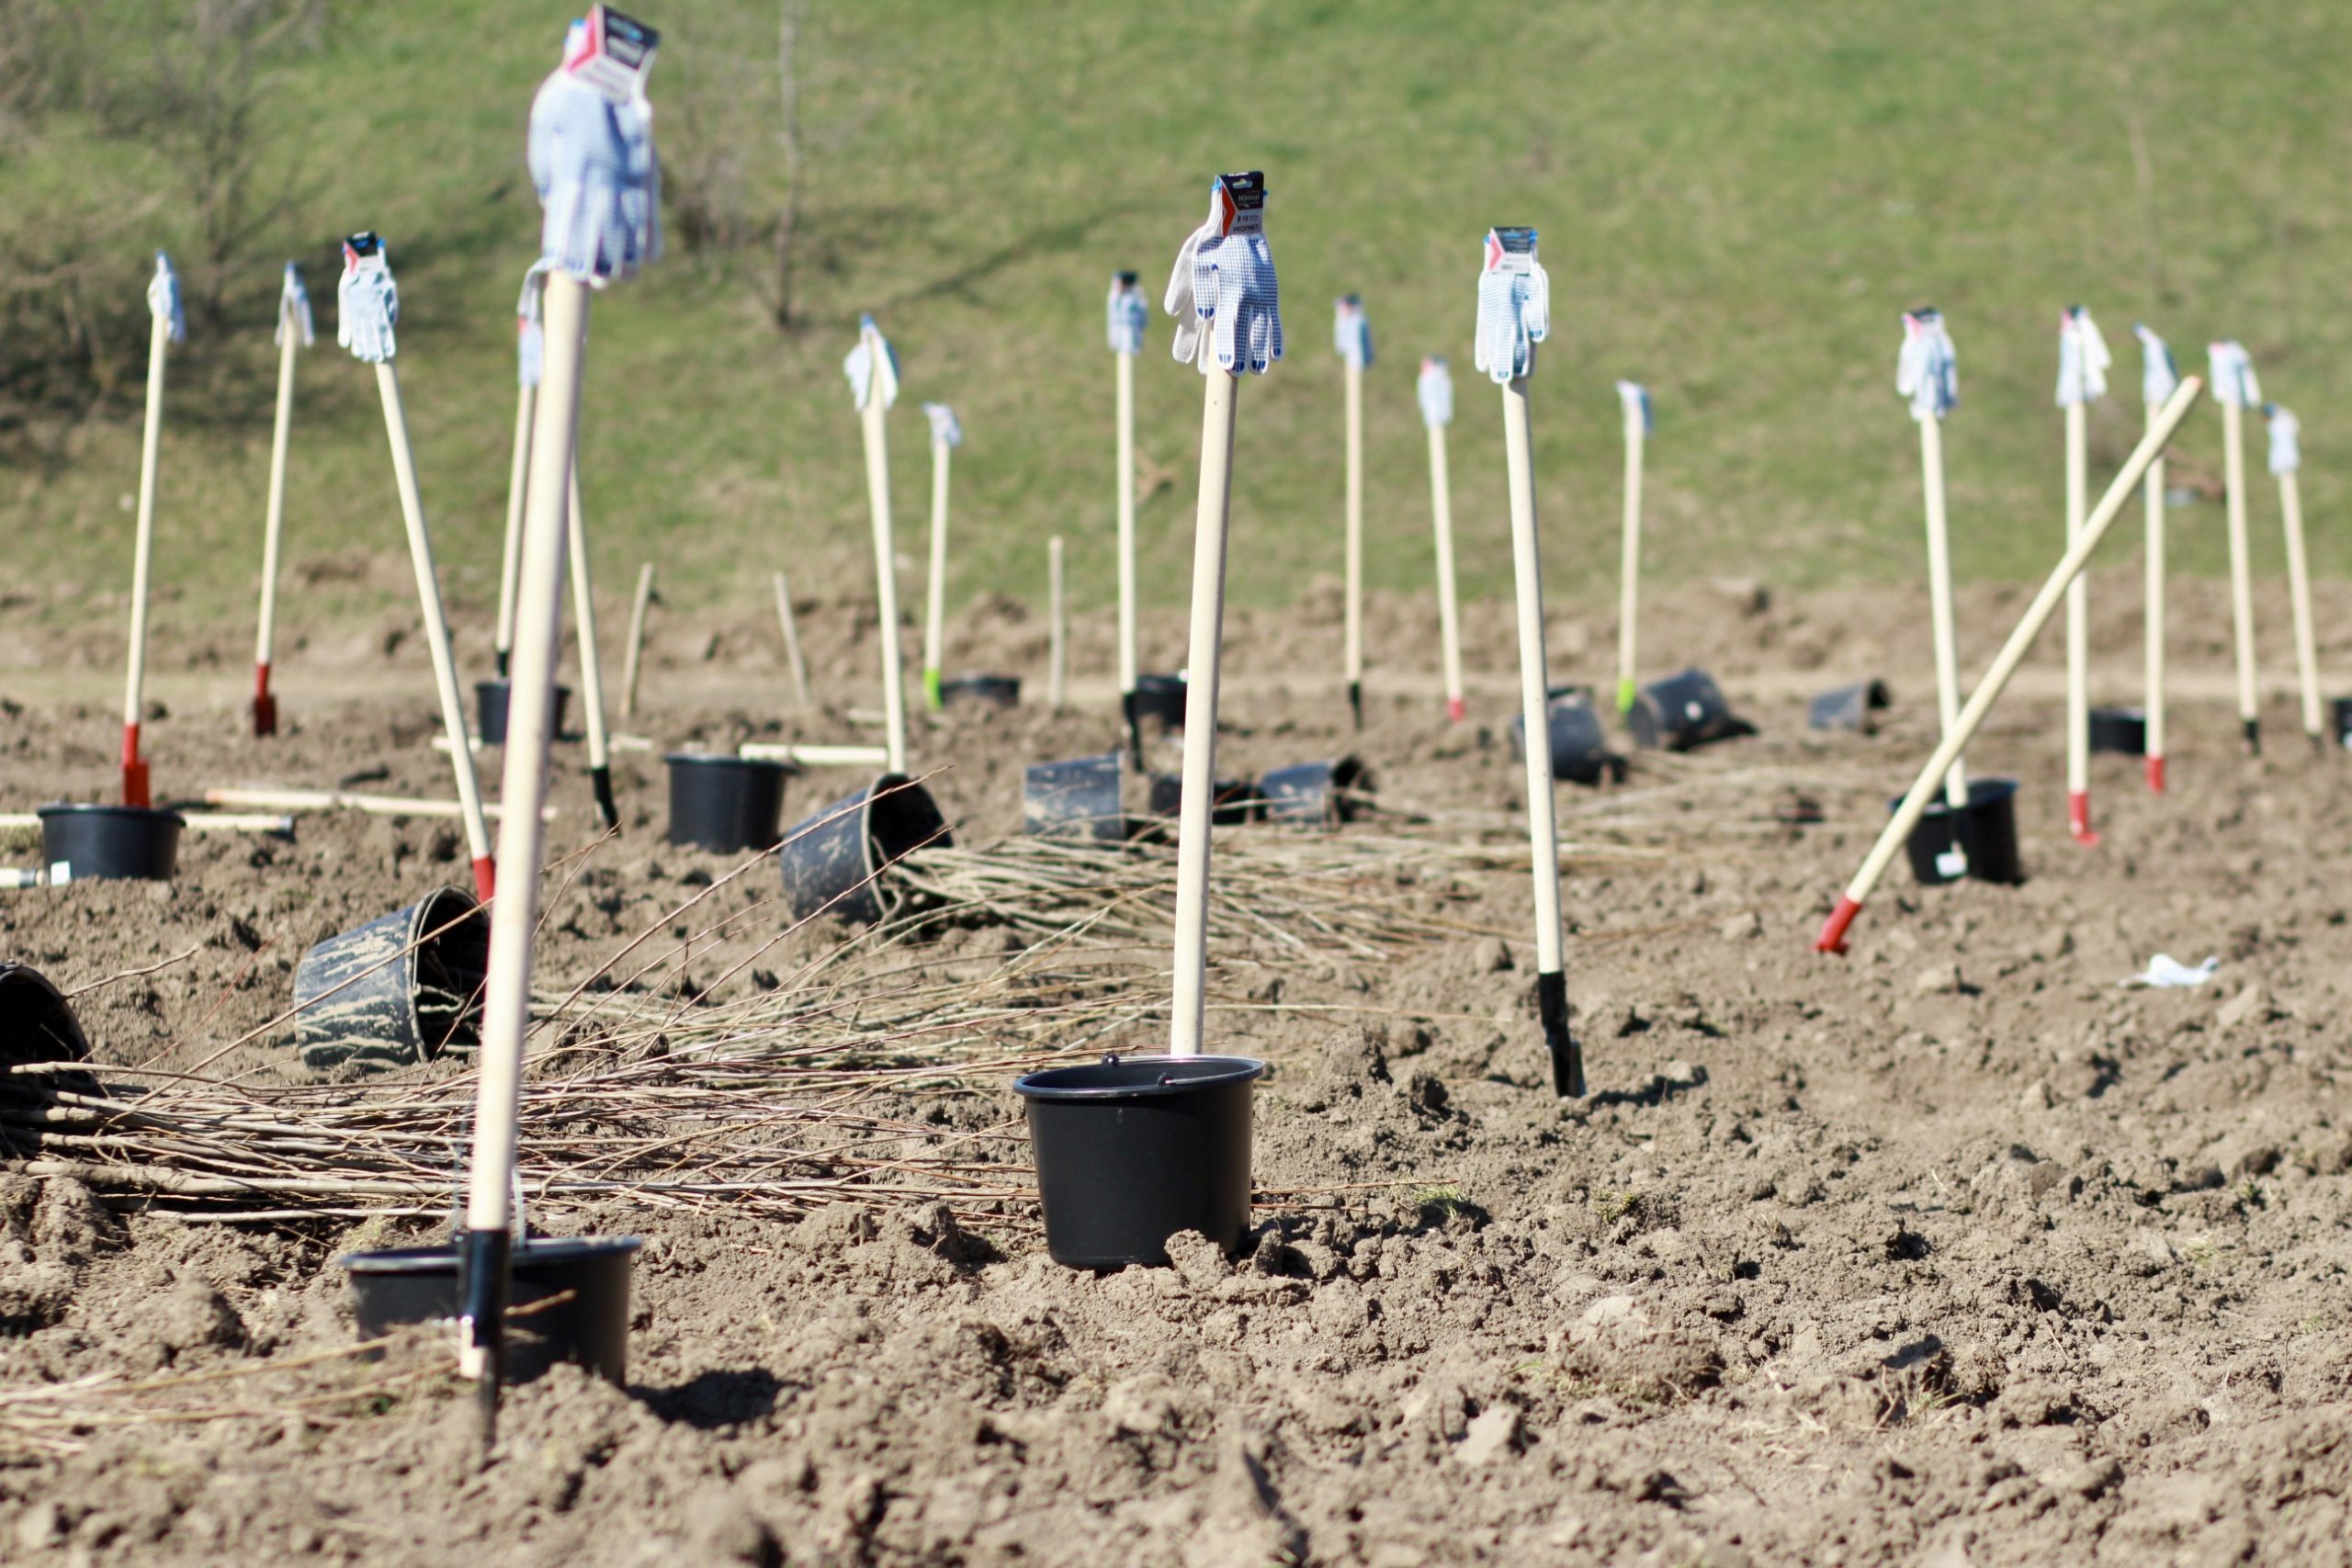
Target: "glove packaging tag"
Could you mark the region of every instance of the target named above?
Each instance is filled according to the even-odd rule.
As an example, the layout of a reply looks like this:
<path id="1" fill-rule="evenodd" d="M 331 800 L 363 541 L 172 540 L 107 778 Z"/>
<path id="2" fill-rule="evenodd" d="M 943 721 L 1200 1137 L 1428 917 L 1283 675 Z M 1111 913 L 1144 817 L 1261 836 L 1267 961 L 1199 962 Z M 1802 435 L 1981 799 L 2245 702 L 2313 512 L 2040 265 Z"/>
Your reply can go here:
<path id="1" fill-rule="evenodd" d="M 1263 207 L 1266 192 L 1263 175 L 1258 171 L 1219 175 L 1217 181 L 1217 195 L 1221 214 L 1220 231 L 1226 235 L 1263 233 Z"/>
<path id="2" fill-rule="evenodd" d="M 659 43 L 659 33 L 653 28 L 600 3 L 592 6 L 567 43 L 563 69 L 593 86 L 611 103 L 621 104 L 644 97 L 644 80 Z"/>
<path id="3" fill-rule="evenodd" d="M 1533 227 L 1498 226 L 1489 231 L 1487 243 L 1487 271 L 1530 273 L 1535 264 L 1539 231 Z"/>

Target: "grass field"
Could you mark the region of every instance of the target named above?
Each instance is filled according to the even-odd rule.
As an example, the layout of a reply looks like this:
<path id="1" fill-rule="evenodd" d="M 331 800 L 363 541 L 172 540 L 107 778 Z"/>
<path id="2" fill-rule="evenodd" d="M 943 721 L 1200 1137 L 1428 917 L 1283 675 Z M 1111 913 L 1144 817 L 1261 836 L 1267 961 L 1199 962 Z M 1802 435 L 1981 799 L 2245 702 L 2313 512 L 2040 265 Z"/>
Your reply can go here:
<path id="1" fill-rule="evenodd" d="M 2142 421 L 2132 321 L 2146 318 L 2200 371 L 2209 336 L 2244 338 L 2270 393 L 2302 413 L 2317 570 L 2352 569 L 2341 453 L 2352 321 L 2335 301 L 2352 248 L 2342 169 L 2352 146 L 2352 17 L 2330 0 L 1823 5 L 1435 6 L 1418 0 L 1149 6 L 1115 0 L 814 0 L 806 35 L 799 333 L 768 323 L 763 243 L 673 257 L 597 308 L 582 474 L 607 580 L 658 558 L 673 604 L 751 592 L 773 564 L 816 590 L 853 584 L 867 545 L 855 423 L 838 368 L 861 309 L 875 311 L 900 351 L 907 391 L 892 430 L 901 549 L 919 559 L 927 457 L 917 400 L 948 400 L 964 420 L 952 594 L 1042 595 L 1046 536 L 1066 534 L 1080 604 L 1112 593 L 1109 365 L 1100 325 L 1106 274 L 1134 266 L 1156 293 L 1217 168 L 1263 166 L 1291 357 L 1244 392 L 1236 492 L 1237 597 L 1280 603 L 1340 565 L 1339 372 L 1326 324 L 1334 294 L 1364 295 L 1381 355 L 1369 389 L 1371 581 L 1413 589 L 1428 579 L 1426 470 L 1411 379 L 1423 352 L 1453 357 L 1460 401 L 1453 453 L 1466 592 L 1497 592 L 1507 574 L 1498 409 L 1467 365 L 1477 243 L 1490 221 L 1541 225 L 1558 325 L 1536 381 L 1539 481 L 1554 592 L 1599 599 L 1614 567 L 1621 375 L 1653 387 L 1652 559 L 1664 577 L 1751 573 L 1781 583 L 1915 574 L 1918 565 L 1916 438 L 1891 384 L 1902 307 L 1940 304 L 1959 343 L 1963 405 L 1948 429 L 1958 570 L 1973 579 L 2036 572 L 2061 539 L 2060 416 L 2052 405 L 2058 309 L 2088 302 L 2118 353 L 2115 395 L 2094 412 L 2095 462 L 2119 460 Z M 157 572 L 195 615 L 249 615 L 266 479 L 275 256 L 307 257 L 325 338 L 301 365 L 288 558 L 399 549 L 400 527 L 370 377 L 332 345 L 332 237 L 362 226 L 386 233 L 403 295 L 401 363 L 426 498 L 458 614 L 481 615 L 493 594 L 514 395 L 509 310 L 537 231 L 521 156 L 523 117 L 567 11 L 472 0 L 331 6 L 305 40 L 273 51 L 253 124 L 265 191 L 288 202 L 257 236 L 233 331 L 198 333 L 166 436 Z M 667 38 L 653 85 L 673 191 L 692 182 L 756 225 L 782 201 L 775 5 L 648 2 Z M 0 480 L 16 577 L 51 590 L 51 615 L 128 582 L 140 389 L 134 376 L 52 452 Z M 0 209 L 28 223 L 93 200 L 122 204 L 126 252 L 183 243 L 187 197 L 133 141 L 85 133 L 69 112 L 0 165 Z M 1147 592 L 1167 603 L 1183 592 L 1200 389 L 1156 319 L 1140 387 Z M 96 71 L 171 44 L 144 7 L 104 0 L 84 12 Z M 2181 566 L 2222 570 L 2221 507 L 2205 502 L 2176 516 Z M 2194 423 L 2180 465 L 2218 477 L 2218 418 Z M 2256 495 L 2259 564 L 2278 570 L 2275 503 L 2266 479 Z"/>

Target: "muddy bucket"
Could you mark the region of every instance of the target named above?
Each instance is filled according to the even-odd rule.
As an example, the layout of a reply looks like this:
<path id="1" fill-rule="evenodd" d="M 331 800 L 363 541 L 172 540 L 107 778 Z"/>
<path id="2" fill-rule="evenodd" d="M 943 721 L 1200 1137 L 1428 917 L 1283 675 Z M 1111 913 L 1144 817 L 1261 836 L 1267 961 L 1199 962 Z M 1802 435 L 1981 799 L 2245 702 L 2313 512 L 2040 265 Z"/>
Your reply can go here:
<path id="1" fill-rule="evenodd" d="M 1971 779 L 1968 807 L 1954 814 L 1939 791 L 1905 842 L 1915 876 L 1923 886 L 1948 883 L 1964 876 L 1996 884 L 2013 885 L 2025 881 L 2018 848 L 2014 807 L 2018 781 L 2003 778 Z M 1891 810 L 1900 808 L 1900 799 L 1891 803 Z"/>
<path id="2" fill-rule="evenodd" d="M 1250 1229 L 1253 1086 L 1266 1064 L 1242 1056 L 1105 1056 L 1098 1063 L 1035 1072 L 1015 1081 L 1024 1101 L 1050 1256 L 1072 1268 L 1115 1269 L 1133 1264 L 1165 1265 L 1167 1239 L 1181 1231 L 1198 1231 L 1231 1255 Z"/>
<path id="3" fill-rule="evenodd" d="M 1114 752 L 1030 765 L 1023 770 L 1023 834 L 1084 843 L 1119 844 L 1132 836 L 1136 825 L 1125 807 L 1125 773 L 1124 753 Z"/>
<path id="4" fill-rule="evenodd" d="M 2122 707 L 2092 708 L 2088 715 L 2088 747 L 2091 751 L 2139 756 L 2145 755 L 2146 716 L 2143 709 Z"/>
<path id="5" fill-rule="evenodd" d="M 479 738 L 484 746 L 500 746 L 503 744 L 507 729 L 511 683 L 505 677 L 479 682 L 475 686 Z M 554 688 L 552 738 L 560 739 L 563 732 L 563 721 L 571 689 L 560 684 Z"/>
<path id="6" fill-rule="evenodd" d="M 1233 826 L 1246 824 L 1262 815 L 1263 806 L 1255 784 L 1248 779 L 1217 779 L 1212 786 L 1212 821 L 1215 826 Z M 1149 782 L 1148 810 L 1152 817 L 1171 823 L 1181 815 L 1182 781 L 1179 773 L 1152 774 Z"/>
<path id="7" fill-rule="evenodd" d="M 928 792 L 901 774 L 885 773 L 871 785 L 813 814 L 787 834 L 779 854 L 784 892 L 793 919 L 807 919 L 826 912 L 846 921 L 871 924 L 897 913 L 906 897 L 887 869 L 904 855 L 924 847 L 946 847 L 953 843 L 943 817 Z"/>
<path id="8" fill-rule="evenodd" d="M 512 1248 L 510 1304 L 505 1334 L 506 1380 L 518 1383 L 537 1379 L 557 1363 L 574 1363 L 617 1385 L 626 1386 L 632 1266 L 640 1237 L 526 1238 Z M 365 1341 L 408 1325 L 454 1322 L 460 1311 L 459 1253 L 453 1246 L 351 1253 L 336 1259 L 349 1273 L 358 1335 Z"/>
<path id="9" fill-rule="evenodd" d="M 67 1073 L 41 1076 L 14 1074 L 6 1069 L 20 1066 L 87 1060 L 87 1042 L 66 999 L 39 971 L 19 964 L 0 963 L 0 1104 L 45 1100 L 56 1089 L 95 1094 L 99 1087 L 86 1073 Z M 0 1131 L 0 1150 L 11 1149 L 11 1137 L 39 1142 L 39 1132 L 25 1128 L 17 1132 Z"/>
<path id="10" fill-rule="evenodd" d="M 1685 751 L 1708 743 L 1754 734 L 1754 728 L 1733 716 L 1715 680 L 1702 671 L 1693 668 L 1643 687 L 1625 718 L 1637 745 L 1645 748 Z"/>
<path id="11" fill-rule="evenodd" d="M 377 1070 L 428 1059 L 453 1046 L 469 1048 L 478 1044 L 482 992 L 487 968 L 490 921 L 470 893 L 444 887 L 421 901 L 323 942 L 306 952 L 294 973 L 295 1043 L 304 1065 L 324 1071 L 352 1062 Z"/>
<path id="12" fill-rule="evenodd" d="M 1600 716 L 1592 704 L 1589 690 L 1579 685 L 1551 688 L 1546 715 L 1554 781 L 1590 784 L 1599 784 L 1604 776 L 1623 777 L 1624 761 L 1609 750 Z M 1525 757 L 1524 716 L 1513 718 L 1506 730 L 1514 759 Z"/>
<path id="13" fill-rule="evenodd" d="M 1139 726 L 1148 720 L 1155 720 L 1168 730 L 1180 730 L 1184 727 L 1189 684 L 1181 674 L 1139 674 L 1135 692 L 1124 695 L 1125 716 L 1132 726 Z"/>
<path id="14" fill-rule="evenodd" d="M 1375 783 L 1370 769 L 1355 756 L 1344 756 L 1334 761 L 1305 762 L 1268 771 L 1258 784 L 1265 820 L 1300 827 L 1332 829 L 1353 820 L 1365 807 L 1364 797 L 1374 792 Z"/>
<path id="15" fill-rule="evenodd" d="M 175 875 L 178 842 L 187 820 L 176 810 L 123 806 L 54 803 L 37 808 L 43 837 L 43 858 L 51 887 L 83 880 L 111 879 L 170 880 Z"/>
<path id="16" fill-rule="evenodd" d="M 697 847 L 722 853 L 768 851 L 780 840 L 779 823 L 788 770 L 782 762 L 745 759 L 732 754 L 678 753 L 666 754 L 669 786 L 668 843 Z"/>
<path id="17" fill-rule="evenodd" d="M 1021 682 L 1018 677 L 986 674 L 967 674 L 941 681 L 940 686 L 941 705 L 944 709 L 961 705 L 1013 708 L 1019 705 Z"/>
<path id="18" fill-rule="evenodd" d="M 1817 730 L 1869 732 L 1872 724 L 1872 715 L 1891 705 L 1890 691 L 1881 680 L 1873 679 L 1818 694 L 1811 700 L 1808 710 L 1808 728 Z"/>

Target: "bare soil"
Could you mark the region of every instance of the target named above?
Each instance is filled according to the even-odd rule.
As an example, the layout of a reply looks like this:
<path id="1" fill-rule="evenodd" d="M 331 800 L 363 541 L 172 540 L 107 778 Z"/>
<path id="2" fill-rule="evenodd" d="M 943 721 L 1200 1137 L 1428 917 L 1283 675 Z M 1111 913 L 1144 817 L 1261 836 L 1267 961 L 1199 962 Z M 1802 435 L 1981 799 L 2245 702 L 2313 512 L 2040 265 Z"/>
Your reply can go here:
<path id="1" fill-rule="evenodd" d="M 1295 931 L 1220 953 L 1219 1043 L 1272 1064 L 1258 1095 L 1258 1221 L 1241 1258 L 1180 1243 L 1175 1267 L 1092 1276 L 1047 1259 L 1028 1202 L 804 1204 L 804 1217 L 610 1199 L 533 1204 L 548 1231 L 643 1235 L 627 1387 L 564 1370 L 511 1393 L 495 1461 L 476 1463 L 472 1406 L 434 1335 L 357 1364 L 340 1252 L 440 1233 L 430 1212 L 220 1223 L 222 1208 L 26 1169 L 106 1154 L 1 1124 L 0 1557 L 11 1562 L 521 1563 L 1936 1563 L 2343 1562 L 2352 1478 L 2352 1181 L 2345 759 L 2305 748 L 2283 690 L 2284 605 L 2266 595 L 2269 754 L 2237 755 L 2222 585 L 2189 581 L 2177 591 L 2172 793 L 2149 796 L 2135 759 L 2096 759 L 2097 850 L 2066 839 L 2053 635 L 1970 758 L 2018 780 L 2026 885 L 1917 888 L 1899 869 L 1864 914 L 1844 962 L 1808 951 L 1823 914 L 1921 760 L 1933 725 L 1923 603 L 1899 589 L 1771 600 L 1736 583 L 1663 594 L 1644 631 L 1648 670 L 1705 664 L 1761 733 L 1686 756 L 1636 754 L 1622 784 L 1563 791 L 1571 987 L 1593 1093 L 1554 1098 L 1534 1020 L 1518 767 L 1501 736 L 1514 707 L 1508 606 L 1474 607 L 1472 722 L 1444 724 L 1425 605 L 1378 604 L 1368 728 L 1348 730 L 1333 595 L 1235 624 L 1224 760 L 1235 771 L 1353 751 L 1374 765 L 1385 810 L 1337 840 L 1489 847 L 1434 886 L 1384 868 L 1365 886 L 1460 928 L 1363 956 Z M 309 1080 L 279 1026 L 294 963 L 316 941 L 465 878 L 455 823 L 314 815 L 288 838 L 190 835 L 177 880 L 0 894 L 0 959 L 33 964 L 68 991 L 116 1093 L 167 1095 L 182 1072 L 266 1095 Z M 149 750 L 162 798 L 250 781 L 447 796 L 428 675 L 408 616 L 291 637 L 277 682 L 289 732 L 264 744 L 242 735 L 244 635 L 160 626 Z M 735 863 L 666 844 L 659 752 L 621 752 L 624 832 L 598 847 L 573 744 L 561 783 L 540 987 L 560 997 L 637 940 L 630 995 L 743 998 L 842 945 L 839 928 L 784 929 L 770 868 L 707 891 Z M 874 626 L 845 604 L 803 605 L 823 709 L 797 713 L 753 584 L 734 616 L 657 618 L 636 731 L 664 745 L 867 738 Z M 958 665 L 1023 674 L 1030 704 L 922 728 L 916 752 L 962 843 L 1018 832 L 1021 765 L 1114 743 L 1100 679 L 1046 713 L 1042 622 L 989 603 L 957 617 Z M 0 641 L 0 799 L 106 798 L 114 779 L 113 628 Z M 1028 1182 L 1011 1066 L 951 1066 L 864 1100 Z M 833 959 L 845 995 L 963 982 L 1032 940 L 979 923 Z M 1876 736 L 1808 733 L 1805 695 L 1876 674 L 1897 697 Z M 2137 696 L 2137 633 L 2118 573 L 2099 592 L 2099 699 Z M 1610 625 L 1564 611 L 1551 628 L 1555 671 L 1608 686 Z M 1165 957 L 1123 972 L 1140 1015 L 1086 1050 L 1152 1048 Z M 1984 659 L 2027 592 L 1987 589 L 1964 604 L 1964 655 Z M 2156 951 L 2222 964 L 2199 989 L 2123 988 Z M 1224 834 L 1224 863 L 1281 864 L 1280 829 Z M 393 1097 L 463 1072 L 452 1058 L 346 1089 Z M 787 821 L 863 782 L 835 773 L 794 781 Z M 2324 602 L 2324 661 L 2345 664 L 2352 592 Z M 1080 626 L 1073 669 L 1108 667 L 1107 616 Z M 1179 631 L 1150 626 L 1166 668 Z"/>

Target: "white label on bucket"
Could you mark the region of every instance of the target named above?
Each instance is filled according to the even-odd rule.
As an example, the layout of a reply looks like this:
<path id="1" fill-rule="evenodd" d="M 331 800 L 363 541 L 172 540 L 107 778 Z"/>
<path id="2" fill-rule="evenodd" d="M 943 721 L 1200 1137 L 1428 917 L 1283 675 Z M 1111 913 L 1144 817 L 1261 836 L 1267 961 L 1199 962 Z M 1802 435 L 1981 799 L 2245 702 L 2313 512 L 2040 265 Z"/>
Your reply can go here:
<path id="1" fill-rule="evenodd" d="M 1964 850 L 1956 847 L 1940 853 L 1936 857 L 1935 864 L 1939 874 L 1948 878 L 1958 878 L 1965 875 L 1968 868 L 1967 857 Z"/>
<path id="2" fill-rule="evenodd" d="M 51 886 L 60 886 L 67 885 L 72 880 L 72 870 L 69 861 L 51 862 L 49 871 L 49 879 Z"/>

